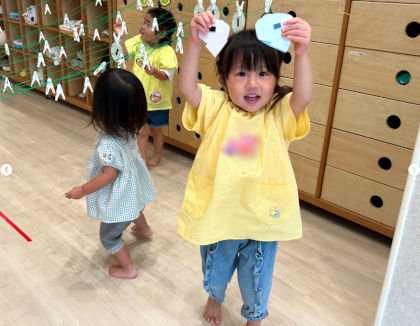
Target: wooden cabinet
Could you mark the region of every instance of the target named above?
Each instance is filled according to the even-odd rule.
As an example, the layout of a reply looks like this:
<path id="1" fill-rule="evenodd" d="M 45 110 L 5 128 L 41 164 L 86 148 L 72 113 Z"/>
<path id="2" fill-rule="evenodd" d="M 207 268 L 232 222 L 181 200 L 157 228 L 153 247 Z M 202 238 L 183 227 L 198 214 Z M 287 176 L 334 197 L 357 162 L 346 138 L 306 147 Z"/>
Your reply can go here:
<path id="1" fill-rule="evenodd" d="M 102 0 L 102 5 L 95 5 L 95 1 L 69 0 L 42 1 L 38 0 L 2 0 L 3 23 L 2 27 L 6 34 L 6 41 L 10 49 L 10 54 L 0 68 L 3 75 L 20 83 L 19 90 L 21 85 L 31 86 L 33 73 L 37 72 L 41 85 L 34 83 L 33 88 L 45 93 L 45 84 L 48 78 L 52 79 L 54 88 L 61 83 L 65 97 L 65 101 L 90 111 L 92 98 L 90 91 L 83 95 L 84 77 L 89 77 L 93 87 L 96 82 L 97 77 L 92 74 L 104 60 L 110 66 L 115 66 L 110 57 L 110 48 L 112 40 L 109 36 L 112 30 L 113 12 L 112 1 Z M 70 25 L 63 27 L 65 16 L 72 22 L 81 22 L 84 26 L 85 35 L 80 35 L 80 40 L 75 40 Z M 49 57 L 44 49 L 46 41 L 51 49 L 63 47 L 67 57 L 63 55 L 59 61 Z M 44 52 L 43 56 L 46 65 L 38 67 L 38 52 Z M 98 29 L 100 39 L 93 40 L 95 29 Z M 29 12 L 32 20 L 23 16 Z M 40 32 L 46 39 L 40 41 Z M 51 91 L 50 95 L 54 95 Z"/>

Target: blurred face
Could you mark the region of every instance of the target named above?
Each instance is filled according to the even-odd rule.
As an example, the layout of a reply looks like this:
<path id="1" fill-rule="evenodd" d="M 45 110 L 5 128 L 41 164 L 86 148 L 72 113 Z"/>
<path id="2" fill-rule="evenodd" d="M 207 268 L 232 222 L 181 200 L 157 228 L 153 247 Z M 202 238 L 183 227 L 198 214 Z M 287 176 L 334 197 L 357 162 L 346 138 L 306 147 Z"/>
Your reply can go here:
<path id="1" fill-rule="evenodd" d="M 153 43 L 157 41 L 157 37 L 156 36 L 157 32 L 156 31 L 152 31 L 153 22 L 153 18 L 150 14 L 146 14 L 144 18 L 144 23 L 140 28 L 140 32 L 142 40 L 148 44 Z"/>
<path id="2" fill-rule="evenodd" d="M 241 67 L 241 63 L 237 62 L 230 71 L 226 81 L 225 80 L 225 85 L 230 98 L 235 105 L 248 112 L 256 112 L 268 104 L 272 98 L 277 81 L 275 75 L 267 71 L 265 65 L 261 65 L 255 70 L 246 70 Z"/>

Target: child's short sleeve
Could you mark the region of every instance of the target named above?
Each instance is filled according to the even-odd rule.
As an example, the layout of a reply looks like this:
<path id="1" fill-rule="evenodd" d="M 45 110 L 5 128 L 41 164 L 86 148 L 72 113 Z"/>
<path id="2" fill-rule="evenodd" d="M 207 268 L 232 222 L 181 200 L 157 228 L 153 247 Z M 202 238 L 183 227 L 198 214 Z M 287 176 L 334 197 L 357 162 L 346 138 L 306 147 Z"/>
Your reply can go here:
<path id="1" fill-rule="evenodd" d="M 303 138 L 310 133 L 310 121 L 307 112 L 307 107 L 296 117 L 290 105 L 291 92 L 285 95 L 281 101 L 281 109 L 280 116 L 283 130 L 286 141 L 290 142 L 296 140 Z"/>
<path id="2" fill-rule="evenodd" d="M 202 93 L 201 101 L 198 109 L 194 108 L 190 103 L 186 102 L 183 113 L 182 117 L 182 121 L 185 128 L 190 131 L 195 131 L 201 136 L 203 136 L 208 127 L 213 123 L 217 116 L 220 111 L 221 107 L 228 102 L 228 98 L 225 92 L 219 91 L 215 91 L 208 88 L 203 84 L 198 84 L 201 89 Z"/>
<path id="3" fill-rule="evenodd" d="M 125 46 L 129 55 L 132 56 L 137 54 L 140 50 L 140 46 L 142 42 L 141 39 L 141 35 L 137 35 L 125 41 Z"/>
<path id="4" fill-rule="evenodd" d="M 122 153 L 117 143 L 114 142 L 110 139 L 103 138 L 100 142 L 97 148 L 96 153 L 99 160 L 101 166 L 109 166 L 114 168 L 122 172 L 124 167 L 124 162 Z"/>
<path id="5" fill-rule="evenodd" d="M 176 54 L 172 47 L 168 45 L 168 46 L 163 47 L 162 50 L 160 60 L 160 65 L 159 69 L 169 69 L 174 68 L 174 69 L 178 68 L 178 63 Z"/>

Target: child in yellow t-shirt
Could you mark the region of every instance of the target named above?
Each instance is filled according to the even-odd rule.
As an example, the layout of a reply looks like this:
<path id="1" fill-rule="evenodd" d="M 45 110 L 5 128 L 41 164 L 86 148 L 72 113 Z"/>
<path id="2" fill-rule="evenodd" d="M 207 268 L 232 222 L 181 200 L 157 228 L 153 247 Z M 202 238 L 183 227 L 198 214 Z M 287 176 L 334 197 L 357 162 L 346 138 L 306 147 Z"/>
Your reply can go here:
<path id="1" fill-rule="evenodd" d="M 181 64 L 179 86 L 187 101 L 183 114 L 183 123 L 186 128 L 200 134 L 202 140 L 189 175 L 183 203 L 177 220 L 177 229 L 181 236 L 189 241 L 200 245 L 204 278 L 203 285 L 209 296 L 203 315 L 207 322 L 221 324 L 221 307 L 227 285 L 236 269 L 243 302 L 241 314 L 247 320 L 246 326 L 257 325 L 268 315 L 267 305 L 270 292 L 277 247 L 277 242 L 301 237 L 301 222 L 296 182 L 288 153 L 289 143 L 308 135 L 310 124 L 306 109 L 312 95 L 312 73 L 308 47 L 311 34 L 311 27 L 300 18 L 293 18 L 283 22 L 282 36 L 289 38 L 293 44 L 295 53 L 293 89 L 279 86 L 280 68 L 284 54 L 258 41 L 255 30 L 248 30 L 232 35 L 216 59 L 218 76 L 224 90 L 211 90 L 197 83 L 198 66 L 202 43 L 198 36 L 198 32 L 207 33 L 216 20 L 209 11 L 195 16 L 190 25 L 191 36 Z"/>
<path id="2" fill-rule="evenodd" d="M 130 56 L 134 56 L 134 61 L 132 72 L 139 78 L 143 85 L 146 92 L 148 108 L 148 112 L 146 124 L 142 129 L 137 138 L 140 151 L 144 161 L 150 166 L 154 166 L 158 164 L 160 160 L 164 141 L 163 128 L 168 125 L 169 115 L 169 111 L 172 107 L 171 99 L 174 74 L 177 72 L 178 64 L 175 52 L 170 45 L 172 35 L 176 28 L 176 23 L 172 14 L 168 11 L 162 8 L 153 8 L 148 10 L 144 18 L 144 23 L 140 28 L 140 34 L 125 41 L 125 46 L 126 50 Z M 149 136 L 153 136 L 154 151 L 151 158 L 147 160 L 147 148 Z M 143 60 L 139 57 L 142 47 L 143 44 L 147 55 L 150 66 L 146 66 L 142 70 Z M 158 26 L 158 30 L 152 30 L 154 17 L 156 18 Z M 116 33 L 120 33 L 121 30 L 120 26 L 115 26 Z"/>

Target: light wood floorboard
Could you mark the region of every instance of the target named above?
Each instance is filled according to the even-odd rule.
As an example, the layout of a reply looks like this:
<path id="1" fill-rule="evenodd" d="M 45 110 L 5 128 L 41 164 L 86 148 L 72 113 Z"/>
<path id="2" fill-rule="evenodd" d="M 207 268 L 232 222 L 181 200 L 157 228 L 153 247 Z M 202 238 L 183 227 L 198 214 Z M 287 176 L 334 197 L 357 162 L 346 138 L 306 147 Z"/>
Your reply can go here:
<path id="1" fill-rule="evenodd" d="M 95 133 L 91 127 L 85 128 L 89 118 L 88 113 L 71 106 L 47 100 L 37 91 L 0 100 L 0 164 L 10 163 L 15 171 L 8 177 L 0 176 L 0 210 L 33 239 L 28 243 L 1 218 L 0 221 L 0 325 L 152 325 L 206 325 L 200 315 L 207 297 L 202 285 L 201 265 L 198 246 L 188 243 L 178 236 L 175 229 L 177 211 L 181 204 L 186 180 L 193 156 L 166 145 L 161 165 L 150 170 L 159 196 L 144 212 L 155 232 L 153 240 L 140 239 L 127 230 L 124 236 L 140 274 L 136 280 L 113 279 L 107 275 L 107 267 L 114 262 L 102 247 L 98 238 L 99 223 L 87 217 L 85 200 L 71 201 L 57 194 L 85 181 Z M 372 326 L 390 249 L 390 240 L 302 202 L 304 237 L 300 240 L 280 243 L 269 304 L 270 315 L 263 325 L 288 326 Z M 244 325 L 245 321 L 240 315 L 241 300 L 235 274 L 223 305 L 223 325 Z"/>

